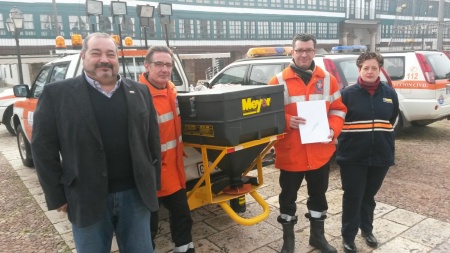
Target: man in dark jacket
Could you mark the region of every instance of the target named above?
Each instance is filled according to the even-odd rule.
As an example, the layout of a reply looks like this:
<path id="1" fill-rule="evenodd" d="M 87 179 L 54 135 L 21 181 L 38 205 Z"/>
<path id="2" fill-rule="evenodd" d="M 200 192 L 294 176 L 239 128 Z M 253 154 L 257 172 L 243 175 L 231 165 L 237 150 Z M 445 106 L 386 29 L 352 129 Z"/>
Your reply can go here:
<path id="1" fill-rule="evenodd" d="M 66 211 L 71 222 L 77 252 L 110 252 L 112 237 L 115 232 L 120 252 L 153 252 L 149 228 L 150 212 L 159 209 L 156 193 L 160 186 L 160 166 L 161 155 L 158 124 L 152 98 L 147 87 L 131 80 L 122 78 L 118 73 L 119 68 L 117 46 L 109 34 L 95 33 L 86 37 L 81 53 L 84 71 L 80 76 L 46 85 L 39 99 L 34 115 L 32 137 L 32 152 L 37 172 L 49 210 Z"/>

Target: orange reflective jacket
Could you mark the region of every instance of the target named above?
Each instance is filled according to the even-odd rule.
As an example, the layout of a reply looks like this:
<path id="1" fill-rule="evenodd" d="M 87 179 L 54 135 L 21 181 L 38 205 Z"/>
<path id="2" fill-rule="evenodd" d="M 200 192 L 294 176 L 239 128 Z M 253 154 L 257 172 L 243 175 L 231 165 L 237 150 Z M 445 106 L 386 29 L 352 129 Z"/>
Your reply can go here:
<path id="1" fill-rule="evenodd" d="M 165 89 L 157 89 L 148 82 L 143 72 L 139 77 L 139 81 L 148 87 L 153 98 L 153 102 L 158 115 L 158 122 L 160 131 L 161 151 L 162 162 L 161 173 L 161 189 L 158 193 L 158 197 L 167 196 L 185 187 L 186 180 L 183 159 L 183 149 L 181 133 L 181 119 L 178 106 L 176 86 L 169 81 Z"/>
<path id="2" fill-rule="evenodd" d="M 334 139 L 339 135 L 342 129 L 347 110 L 342 101 L 340 93 L 336 79 L 329 73 L 316 66 L 316 67 L 309 82 L 306 86 L 301 79 L 289 66 L 269 81 L 269 84 L 281 84 L 285 85 L 285 92 L 284 96 L 285 104 L 286 128 L 286 136 L 275 144 L 276 158 L 275 167 L 287 171 L 305 171 L 318 169 L 328 162 L 336 149 L 334 140 L 328 143 L 320 143 L 302 144 L 299 129 L 290 129 L 290 121 L 292 116 L 298 116 L 296 102 L 315 100 L 325 100 L 328 114 L 328 120 L 330 128 L 334 131 Z"/>

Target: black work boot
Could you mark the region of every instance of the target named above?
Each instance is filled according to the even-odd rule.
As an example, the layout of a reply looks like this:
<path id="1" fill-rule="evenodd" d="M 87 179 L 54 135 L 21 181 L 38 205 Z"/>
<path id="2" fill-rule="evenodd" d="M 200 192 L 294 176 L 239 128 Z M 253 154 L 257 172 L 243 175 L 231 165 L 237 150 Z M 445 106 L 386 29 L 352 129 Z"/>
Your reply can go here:
<path id="1" fill-rule="evenodd" d="M 337 250 L 332 246 L 328 243 L 324 235 L 324 221 L 326 217 L 326 215 L 324 215 L 320 218 L 312 218 L 309 214 L 305 214 L 306 217 L 310 219 L 310 233 L 309 244 L 314 247 L 318 249 L 321 253 L 337 253 Z"/>
<path id="2" fill-rule="evenodd" d="M 287 221 L 283 219 L 279 216 L 277 219 L 278 222 L 281 223 L 283 230 L 283 245 L 281 250 L 280 253 L 295 253 L 295 241 L 294 226 L 297 222 L 297 218 L 295 215 L 295 219 L 290 221 Z"/>

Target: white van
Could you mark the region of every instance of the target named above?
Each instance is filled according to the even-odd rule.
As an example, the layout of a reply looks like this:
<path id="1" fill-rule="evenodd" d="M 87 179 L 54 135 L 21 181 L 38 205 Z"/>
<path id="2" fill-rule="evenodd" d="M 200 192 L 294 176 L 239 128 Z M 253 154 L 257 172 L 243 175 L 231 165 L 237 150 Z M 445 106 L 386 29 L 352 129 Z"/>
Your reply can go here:
<path id="1" fill-rule="evenodd" d="M 444 52 L 434 51 L 403 51 L 401 52 L 385 52 L 381 53 L 384 58 L 384 67 L 392 80 L 393 86 L 396 90 L 399 98 L 401 116 L 397 125 L 406 126 L 410 124 L 414 126 L 425 126 L 439 120 L 446 119 L 450 119 L 450 59 Z"/>

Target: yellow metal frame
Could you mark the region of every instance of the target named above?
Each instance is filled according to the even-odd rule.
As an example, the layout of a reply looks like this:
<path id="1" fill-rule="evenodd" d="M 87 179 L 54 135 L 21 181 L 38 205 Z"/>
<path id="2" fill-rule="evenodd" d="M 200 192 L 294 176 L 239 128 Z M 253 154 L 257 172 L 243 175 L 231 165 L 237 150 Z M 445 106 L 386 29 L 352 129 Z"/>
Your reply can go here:
<path id="1" fill-rule="evenodd" d="M 253 225 L 262 221 L 268 217 L 270 210 L 269 206 L 265 201 L 256 191 L 264 182 L 263 180 L 262 165 L 262 159 L 267 152 L 271 149 L 278 139 L 284 138 L 284 134 L 279 134 L 248 142 L 232 147 L 224 146 L 204 145 L 192 143 L 184 143 L 184 146 L 188 146 L 198 148 L 201 150 L 204 173 L 203 175 L 192 189 L 187 193 L 189 207 L 192 210 L 205 205 L 212 204 L 219 204 L 226 213 L 236 222 L 242 225 Z M 250 191 L 244 194 L 250 194 L 262 208 L 263 212 L 260 214 L 250 218 L 244 218 L 238 215 L 230 206 L 227 201 L 240 197 L 237 195 L 228 194 L 221 192 L 217 195 L 213 195 L 211 187 L 212 185 L 210 175 L 213 170 L 227 154 L 260 145 L 266 143 L 268 144 L 264 149 L 255 159 L 249 167 L 243 172 L 243 176 L 247 175 L 256 165 L 257 171 L 258 185 L 251 185 Z M 209 165 L 209 161 L 207 151 L 212 149 L 221 151 L 218 157 Z"/>

